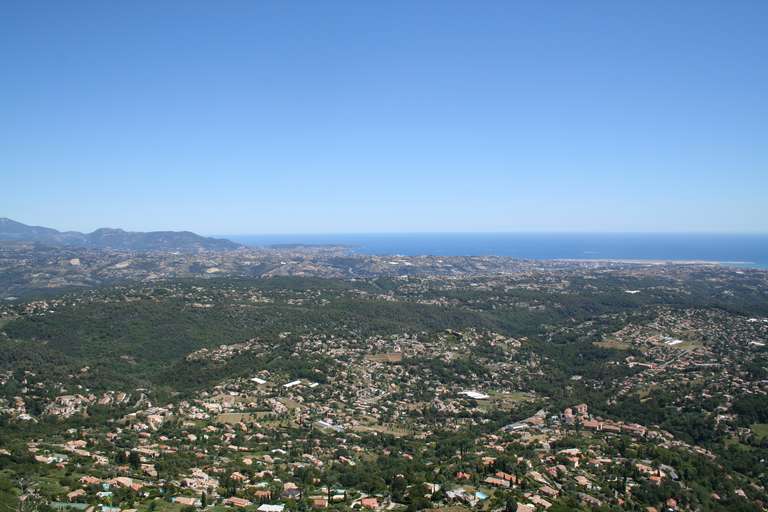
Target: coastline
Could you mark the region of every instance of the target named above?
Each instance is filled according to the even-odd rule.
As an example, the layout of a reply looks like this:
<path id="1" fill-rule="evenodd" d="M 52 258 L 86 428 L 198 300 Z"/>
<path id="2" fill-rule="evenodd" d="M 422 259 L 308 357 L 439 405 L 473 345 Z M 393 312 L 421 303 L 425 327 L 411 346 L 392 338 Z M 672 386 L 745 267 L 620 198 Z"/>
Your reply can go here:
<path id="1" fill-rule="evenodd" d="M 587 262 L 598 262 L 653 265 L 671 264 L 706 265 L 768 269 L 768 235 L 668 234 L 568 234 L 492 233 L 476 234 L 454 233 L 431 233 L 409 234 L 342 234 L 242 235 L 228 237 L 247 246 L 278 247 L 300 246 L 317 248 L 333 246 L 346 249 L 354 253 L 381 256 L 403 256 L 470 257 L 498 256 L 518 259 Z"/>

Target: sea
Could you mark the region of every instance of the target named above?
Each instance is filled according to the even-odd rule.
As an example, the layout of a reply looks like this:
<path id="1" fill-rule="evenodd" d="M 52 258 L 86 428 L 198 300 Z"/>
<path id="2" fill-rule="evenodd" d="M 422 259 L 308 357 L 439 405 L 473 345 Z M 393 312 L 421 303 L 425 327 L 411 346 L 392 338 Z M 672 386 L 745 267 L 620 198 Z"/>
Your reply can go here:
<path id="1" fill-rule="evenodd" d="M 232 235 L 223 237 L 246 245 L 262 247 L 293 245 L 343 245 L 353 252 L 372 255 L 497 256 L 506 256 L 523 259 L 646 260 L 715 262 L 728 265 L 768 269 L 768 234 L 681 234 L 551 233 L 411 233 L 407 234 L 384 233 L 380 234 L 308 234 Z"/>

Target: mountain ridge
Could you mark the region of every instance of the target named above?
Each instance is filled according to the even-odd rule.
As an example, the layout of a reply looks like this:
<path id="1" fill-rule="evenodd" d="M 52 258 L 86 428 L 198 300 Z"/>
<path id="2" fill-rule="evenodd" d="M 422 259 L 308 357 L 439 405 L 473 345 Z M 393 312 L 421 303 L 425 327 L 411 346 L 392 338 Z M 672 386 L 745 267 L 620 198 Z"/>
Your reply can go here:
<path id="1" fill-rule="evenodd" d="M 201 236 L 189 231 L 166 231 L 132 232 L 117 228 L 99 228 L 90 233 L 84 233 L 76 231 L 59 231 L 55 229 L 41 226 L 30 226 L 3 216 L 0 220 L 0 241 L 25 242 L 35 242 L 47 245 L 60 246 L 144 251 L 163 250 L 170 251 L 233 250 L 242 246 L 229 240 Z"/>

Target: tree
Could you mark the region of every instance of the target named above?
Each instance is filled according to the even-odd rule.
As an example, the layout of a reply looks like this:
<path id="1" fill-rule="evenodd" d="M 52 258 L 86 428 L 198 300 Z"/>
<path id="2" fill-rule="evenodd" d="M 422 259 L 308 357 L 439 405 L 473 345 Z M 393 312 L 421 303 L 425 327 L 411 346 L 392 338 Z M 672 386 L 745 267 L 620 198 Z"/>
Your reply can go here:
<path id="1" fill-rule="evenodd" d="M 139 454 L 135 451 L 131 451 L 129 455 L 128 460 L 129 464 L 135 469 L 139 468 L 141 464 L 141 459 Z"/>

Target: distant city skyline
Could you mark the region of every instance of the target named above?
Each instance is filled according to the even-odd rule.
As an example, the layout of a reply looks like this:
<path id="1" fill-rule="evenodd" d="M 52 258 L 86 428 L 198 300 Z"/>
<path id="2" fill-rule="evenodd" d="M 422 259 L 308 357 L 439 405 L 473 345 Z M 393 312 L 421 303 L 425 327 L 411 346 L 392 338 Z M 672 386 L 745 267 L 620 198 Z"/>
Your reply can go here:
<path id="1" fill-rule="evenodd" d="M 203 235 L 465 232 L 629 232 L 768 233 L 768 36 L 768 2 L 566 2 L 538 3 L 426 1 L 410 2 L 140 2 L 125 4 L 87 2 L 7 2 L 0 6 L 0 50 L 4 79 L 0 81 L 0 215 L 31 225 L 88 232 L 104 226 L 136 231 L 189 230 Z"/>

